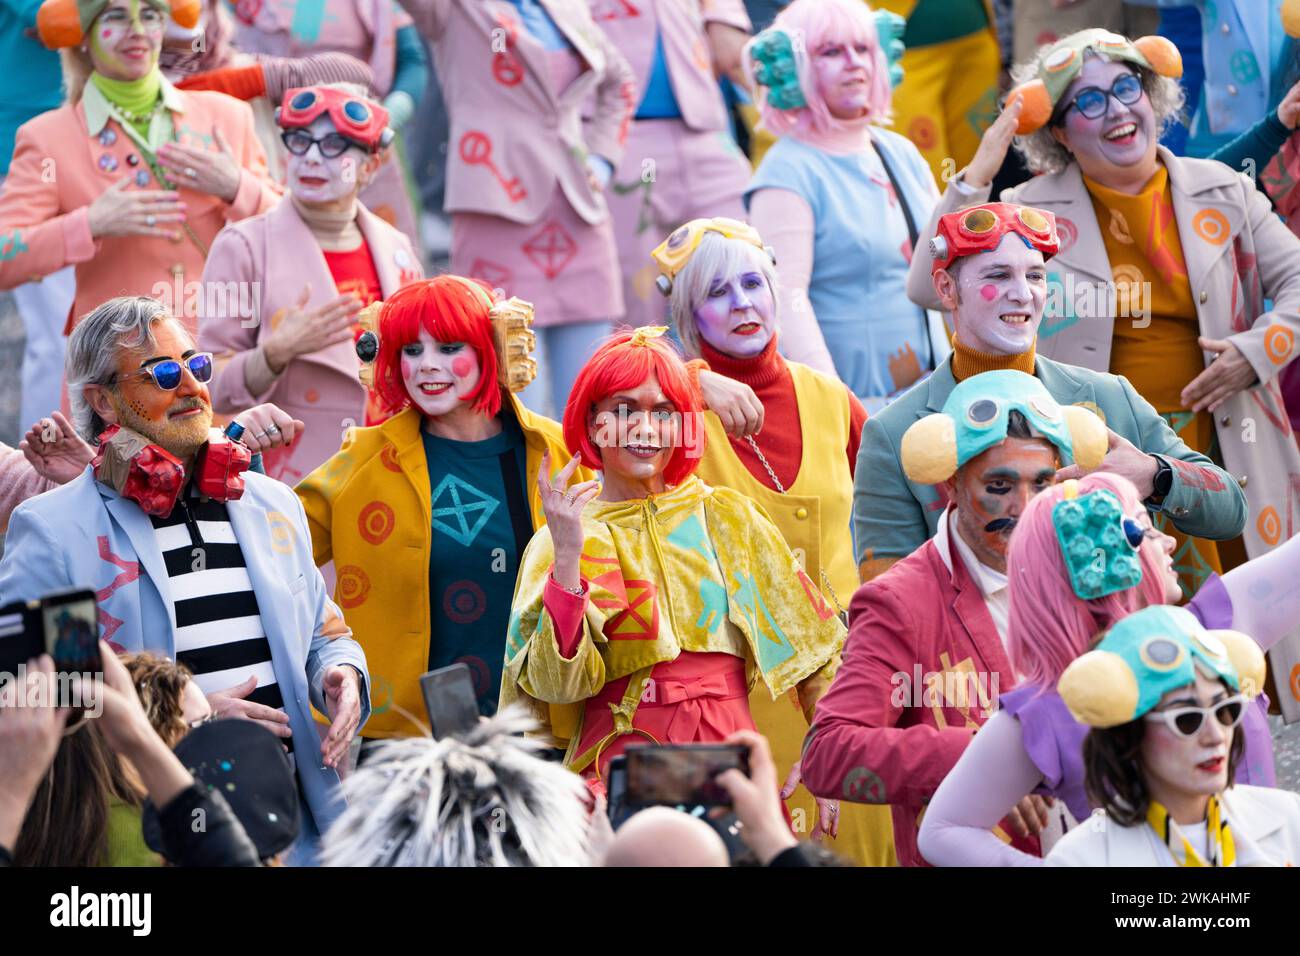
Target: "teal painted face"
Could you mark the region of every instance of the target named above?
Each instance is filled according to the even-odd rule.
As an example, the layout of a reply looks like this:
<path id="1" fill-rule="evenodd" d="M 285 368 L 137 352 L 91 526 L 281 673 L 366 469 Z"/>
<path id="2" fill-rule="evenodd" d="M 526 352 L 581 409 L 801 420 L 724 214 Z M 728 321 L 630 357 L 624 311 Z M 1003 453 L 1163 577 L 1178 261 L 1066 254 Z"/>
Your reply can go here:
<path id="1" fill-rule="evenodd" d="M 953 389 L 941 412 L 955 424 L 957 468 L 1006 439 L 1010 411 L 1019 411 L 1037 433 L 1057 447 L 1065 464 L 1073 463 L 1073 443 L 1070 428 L 1061 407 L 1036 378 L 1018 371 L 1000 370 L 980 374 L 964 380 Z"/>

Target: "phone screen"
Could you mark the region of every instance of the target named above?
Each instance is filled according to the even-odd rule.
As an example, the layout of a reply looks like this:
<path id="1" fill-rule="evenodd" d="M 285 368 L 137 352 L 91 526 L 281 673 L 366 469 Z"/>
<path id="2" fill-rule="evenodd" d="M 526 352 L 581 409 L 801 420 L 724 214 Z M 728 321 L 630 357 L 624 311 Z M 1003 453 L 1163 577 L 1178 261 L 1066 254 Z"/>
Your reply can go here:
<path id="1" fill-rule="evenodd" d="M 430 721 L 432 736 L 436 739 L 470 730 L 478 723 L 479 714 L 472 676 L 469 666 L 461 662 L 426 673 L 420 677 L 421 688 Z"/>
<path id="2" fill-rule="evenodd" d="M 47 596 L 42 602 L 41 608 L 47 653 L 53 658 L 56 670 L 60 672 L 93 673 L 103 672 L 98 640 L 98 611 L 94 593 L 89 590 L 79 590 L 63 594 Z"/>
<path id="3" fill-rule="evenodd" d="M 749 776 L 748 747 L 730 744 L 698 744 L 691 745 L 636 746 L 627 748 L 627 805 L 638 807 L 664 805 L 677 807 L 714 806 L 731 806 L 731 799 L 728 793 L 716 783 L 716 777 L 725 770 L 736 769 Z"/>

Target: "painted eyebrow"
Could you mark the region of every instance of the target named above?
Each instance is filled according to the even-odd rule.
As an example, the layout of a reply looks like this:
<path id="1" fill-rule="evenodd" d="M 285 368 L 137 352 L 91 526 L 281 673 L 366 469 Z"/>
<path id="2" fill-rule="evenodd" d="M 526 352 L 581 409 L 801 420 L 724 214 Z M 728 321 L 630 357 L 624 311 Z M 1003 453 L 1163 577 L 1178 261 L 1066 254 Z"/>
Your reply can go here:
<path id="1" fill-rule="evenodd" d="M 140 368 L 144 368 L 162 361 L 172 360 L 169 354 L 164 356 L 154 356 L 147 359 L 141 363 Z M 182 353 L 181 359 L 182 361 L 198 353 L 197 349 L 190 349 Z"/>
<path id="2" fill-rule="evenodd" d="M 1012 468 L 999 467 L 990 469 L 990 470 L 984 473 L 983 478 L 986 481 L 1000 478 L 1008 480 L 1016 481 L 1020 479 L 1020 473 Z"/>

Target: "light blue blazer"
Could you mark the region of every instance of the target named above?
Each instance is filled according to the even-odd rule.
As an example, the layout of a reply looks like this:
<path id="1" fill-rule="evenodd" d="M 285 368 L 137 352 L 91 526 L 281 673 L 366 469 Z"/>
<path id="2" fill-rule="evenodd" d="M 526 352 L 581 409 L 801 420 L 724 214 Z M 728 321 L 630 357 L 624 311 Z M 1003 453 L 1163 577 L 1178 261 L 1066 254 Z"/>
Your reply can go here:
<path id="1" fill-rule="evenodd" d="M 244 496 L 227 504 L 230 522 L 241 547 L 271 651 L 273 668 L 290 721 L 301 793 L 305 802 L 300 843 L 307 851 L 342 809 L 338 772 L 320 767 L 320 737 L 310 707 L 326 713 L 321 684 L 327 667 L 351 664 L 363 677 L 361 722 L 363 726 L 370 712 L 368 672 L 364 652 L 350 634 L 331 639 L 321 633 L 327 621 L 339 614 L 312 559 L 311 539 L 302 506 L 291 488 L 273 479 L 248 471 Z M 174 658 L 175 619 L 168 577 L 149 517 L 135 504 L 96 480 L 89 466 L 77 479 L 24 502 L 12 514 L 0 568 L 0 604 L 40 598 L 49 592 L 76 587 L 94 589 L 100 608 L 100 636 L 127 651 L 147 650 Z"/>

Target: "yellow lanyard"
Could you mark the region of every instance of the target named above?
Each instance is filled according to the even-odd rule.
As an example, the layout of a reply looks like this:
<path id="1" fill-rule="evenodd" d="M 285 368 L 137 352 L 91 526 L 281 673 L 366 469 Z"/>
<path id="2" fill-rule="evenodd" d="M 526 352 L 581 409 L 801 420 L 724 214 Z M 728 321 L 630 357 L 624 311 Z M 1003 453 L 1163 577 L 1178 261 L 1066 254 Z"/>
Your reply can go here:
<path id="1" fill-rule="evenodd" d="M 1162 805 L 1155 801 L 1151 801 L 1146 818 L 1158 837 L 1164 841 L 1178 866 L 1183 867 L 1235 867 L 1235 842 L 1227 821 L 1222 816 L 1221 807 L 1217 797 L 1211 795 L 1207 809 L 1207 844 L 1210 860 L 1205 860 L 1188 841 L 1177 824 Z"/>

